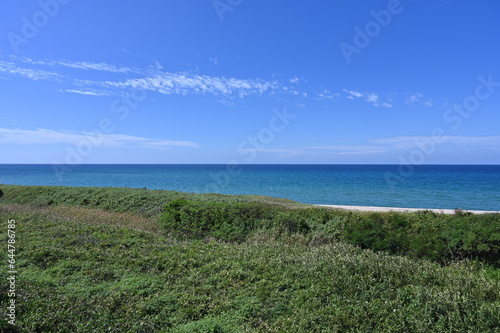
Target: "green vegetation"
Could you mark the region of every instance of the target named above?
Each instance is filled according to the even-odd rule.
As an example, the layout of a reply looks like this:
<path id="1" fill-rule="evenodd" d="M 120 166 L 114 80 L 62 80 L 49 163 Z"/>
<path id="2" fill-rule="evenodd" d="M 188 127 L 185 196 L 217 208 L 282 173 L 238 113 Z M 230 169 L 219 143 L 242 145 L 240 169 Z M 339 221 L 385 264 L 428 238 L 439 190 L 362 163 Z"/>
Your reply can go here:
<path id="1" fill-rule="evenodd" d="M 300 232 L 308 230 L 308 226 L 305 220 L 295 215 L 290 211 L 285 211 L 283 207 L 277 207 L 273 205 L 255 202 L 237 203 L 188 201 L 184 199 L 177 199 L 170 202 L 166 207 L 161 219 L 160 225 L 173 235 L 185 235 L 192 239 L 209 237 L 213 236 L 217 239 L 233 241 L 241 241 L 254 231 L 263 228 L 267 230 L 287 231 L 289 234 L 293 232 Z"/>
<path id="2" fill-rule="evenodd" d="M 175 199 L 182 199 L 206 202 L 226 202 L 230 203 L 245 202 L 262 202 L 289 207 L 306 206 L 290 200 L 259 196 L 235 196 L 219 194 L 200 194 L 179 192 L 124 188 L 71 187 L 52 186 L 30 186 L 0 185 L 5 195 L 1 199 L 0 203 L 11 203 L 31 205 L 42 207 L 55 205 L 60 206 L 74 206 L 94 208 L 114 212 L 132 213 L 147 216 L 159 216 L 163 211 L 166 204 Z"/>
<path id="3" fill-rule="evenodd" d="M 363 213 L 313 207 L 279 199 L 254 196 L 231 196 L 129 189 L 8 186 L 1 185 L 0 219 L 5 222 L 9 219 L 16 219 L 17 293 L 17 331 L 22 332 L 500 332 L 500 276 L 499 272 L 500 214 L 489 215 L 417 213 Z M 6 267 L 0 271 L 3 290 L 8 290 L 7 271 Z M 6 292 L 1 292 L 0 298 L 3 314 L 8 300 Z M 1 331 L 14 331 L 2 315 Z M 7 245 L 6 227 L 0 239 Z"/>
<path id="4" fill-rule="evenodd" d="M 323 242 L 343 241 L 368 249 L 436 261 L 444 264 L 455 259 L 470 259 L 500 267 L 500 214 L 479 215 L 469 214 L 443 215 L 428 211 L 413 213 L 370 213 L 352 212 L 319 208 L 288 208 L 260 202 L 238 203 L 203 202 L 175 199 L 167 205 L 161 219 L 161 226 L 174 235 L 183 235 L 193 239 L 212 237 L 223 240 L 243 240 L 257 230 L 262 230 L 288 235 L 297 233 L 309 235 L 308 240 L 317 242 L 320 238 Z"/>

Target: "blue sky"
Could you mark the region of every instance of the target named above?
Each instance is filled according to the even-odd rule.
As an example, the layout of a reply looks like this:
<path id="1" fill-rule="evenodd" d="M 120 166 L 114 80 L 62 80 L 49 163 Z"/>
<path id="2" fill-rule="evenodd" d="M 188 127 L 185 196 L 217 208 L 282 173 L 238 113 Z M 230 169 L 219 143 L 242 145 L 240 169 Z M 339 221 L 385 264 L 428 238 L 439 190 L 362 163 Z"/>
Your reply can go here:
<path id="1" fill-rule="evenodd" d="M 500 164 L 500 19 L 500 2 L 493 0 L 364 1 L 206 0 L 135 1 L 57 0 L 26 1 L 4 0 L 0 5 L 0 163 L 229 163 L 357 163 L 418 164 L 453 163 Z"/>

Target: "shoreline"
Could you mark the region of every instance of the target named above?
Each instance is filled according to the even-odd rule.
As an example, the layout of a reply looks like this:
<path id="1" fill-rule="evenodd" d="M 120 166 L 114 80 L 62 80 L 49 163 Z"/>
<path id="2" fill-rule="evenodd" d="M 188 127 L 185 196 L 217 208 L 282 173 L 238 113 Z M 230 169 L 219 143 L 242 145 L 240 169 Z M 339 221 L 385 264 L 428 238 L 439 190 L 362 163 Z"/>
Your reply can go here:
<path id="1" fill-rule="evenodd" d="M 407 212 L 430 211 L 442 214 L 455 214 L 455 209 L 436 209 L 414 208 L 387 207 L 365 206 L 359 206 L 337 205 L 331 205 L 317 204 L 314 206 L 327 207 L 337 209 L 351 210 L 355 211 L 376 212 Z M 473 210 L 463 210 L 463 212 L 470 212 L 474 214 L 489 214 L 500 213 L 500 211 L 495 211 Z"/>

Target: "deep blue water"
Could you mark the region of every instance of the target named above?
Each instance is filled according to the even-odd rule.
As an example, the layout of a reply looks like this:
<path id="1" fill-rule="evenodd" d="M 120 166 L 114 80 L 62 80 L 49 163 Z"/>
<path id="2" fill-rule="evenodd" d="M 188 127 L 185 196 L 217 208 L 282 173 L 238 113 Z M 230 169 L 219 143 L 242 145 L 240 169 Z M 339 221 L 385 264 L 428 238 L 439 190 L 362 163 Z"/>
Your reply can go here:
<path id="1" fill-rule="evenodd" d="M 500 165 L 424 165 L 412 167 L 393 165 L 240 165 L 235 169 L 225 165 L 81 165 L 69 167 L 65 172 L 55 168 L 51 165 L 0 165 L 0 184 L 120 187 L 126 187 L 171 190 L 202 193 L 213 192 L 229 194 L 256 194 L 290 199 L 306 203 L 323 204 L 453 209 L 458 208 L 473 210 L 500 210 Z"/>

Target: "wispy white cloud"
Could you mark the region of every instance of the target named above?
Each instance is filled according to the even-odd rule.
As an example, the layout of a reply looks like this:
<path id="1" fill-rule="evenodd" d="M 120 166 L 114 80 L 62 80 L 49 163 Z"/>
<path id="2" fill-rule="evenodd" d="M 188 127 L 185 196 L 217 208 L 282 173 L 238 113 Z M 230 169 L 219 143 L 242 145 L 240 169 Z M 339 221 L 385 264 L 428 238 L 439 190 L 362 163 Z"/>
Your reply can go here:
<path id="1" fill-rule="evenodd" d="M 102 62 L 79 61 L 59 60 L 34 60 L 30 58 L 25 57 L 11 56 L 12 59 L 18 60 L 24 63 L 27 63 L 35 65 L 44 65 L 54 67 L 59 66 L 77 69 L 86 70 L 91 70 L 107 72 L 116 73 L 124 73 L 137 72 L 137 69 L 125 66 L 118 66 Z"/>
<path id="2" fill-rule="evenodd" d="M 371 143 L 377 144 L 388 145 L 396 149 L 404 149 L 413 148 L 422 143 L 431 142 L 434 140 L 431 136 L 397 136 L 395 137 L 382 138 L 370 140 Z M 478 146 L 482 147 L 491 146 L 496 146 L 500 147 L 500 136 L 447 136 L 441 141 L 445 141 L 442 143 L 454 144 L 464 146 Z"/>
<path id="3" fill-rule="evenodd" d="M 339 152 L 331 154 L 332 155 L 360 155 L 373 154 L 377 154 L 385 152 L 385 150 L 369 150 L 365 151 L 349 151 Z"/>
<path id="4" fill-rule="evenodd" d="M 65 92 L 75 93 L 77 94 L 93 96 L 108 96 L 112 95 L 110 92 L 101 90 L 87 90 L 67 89 L 61 89 L 58 91 Z"/>
<path id="5" fill-rule="evenodd" d="M 0 60 L 0 73 L 5 73 L 11 75 L 19 76 L 23 77 L 37 81 L 42 80 L 56 80 L 62 77 L 62 76 L 56 73 L 44 70 L 23 68 L 18 66 L 14 63 Z"/>
<path id="6" fill-rule="evenodd" d="M 231 95 L 242 97 L 252 94 L 262 94 L 268 91 L 280 89 L 280 84 L 276 81 L 267 81 L 259 79 L 242 79 L 189 74 L 185 73 L 176 73 L 162 72 L 149 77 L 129 79 L 122 81 L 115 81 L 95 82 L 95 84 L 107 87 L 126 89 L 138 89 L 154 91 L 159 93 L 168 95 L 175 94 L 185 95 L 190 93 L 201 94 L 211 94 L 216 96 Z"/>
<path id="7" fill-rule="evenodd" d="M 423 95 L 419 93 L 415 93 L 408 95 L 406 98 L 406 104 L 412 104 L 418 102 L 422 100 Z"/>
<path id="8" fill-rule="evenodd" d="M 376 107 L 380 107 L 391 108 L 393 105 L 387 101 L 383 102 L 380 102 L 379 95 L 379 94 L 373 92 L 367 93 L 363 93 L 355 90 L 351 90 L 343 89 L 343 91 L 348 95 L 344 96 L 348 99 L 352 100 L 356 98 L 364 98 L 367 102 Z"/>
<path id="9" fill-rule="evenodd" d="M 303 92 L 293 89 L 290 90 L 288 87 L 282 87 L 282 90 L 285 92 L 287 92 L 292 95 L 297 96 L 303 97 L 306 98 L 308 97 L 308 93 Z"/>
<path id="10" fill-rule="evenodd" d="M 359 98 L 363 97 L 363 94 L 361 92 L 357 91 L 350 90 L 344 89 L 343 91 L 347 93 L 347 94 L 346 98 L 350 99 Z"/>
<path id="11" fill-rule="evenodd" d="M 310 147 L 288 148 L 265 148 L 259 149 L 249 148 L 243 150 L 250 151 L 266 153 L 277 153 L 283 155 L 306 155 L 310 156 L 327 155 L 348 155 L 371 154 L 375 154 L 385 152 L 386 148 L 382 146 L 366 145 L 340 145 L 336 146 L 316 146 Z"/>
<path id="12" fill-rule="evenodd" d="M 325 150 L 356 151 L 376 150 L 380 150 L 384 147 L 379 146 L 369 145 L 331 145 L 327 146 L 313 146 L 300 148 L 303 150 Z"/>
<path id="13" fill-rule="evenodd" d="M 446 140 L 447 143 L 450 143 L 462 145 L 472 145 L 491 146 L 491 145 L 500 147 L 500 136 L 448 136 Z"/>
<path id="14" fill-rule="evenodd" d="M 426 99 L 424 95 L 420 93 L 416 92 L 417 93 L 413 93 L 407 94 L 405 101 L 405 104 L 409 105 L 413 105 L 417 103 L 420 103 L 427 107 L 429 107 L 433 106 L 433 103 L 431 99 Z"/>
<path id="15" fill-rule="evenodd" d="M 378 104 L 378 100 L 379 98 L 378 94 L 374 93 L 369 93 L 371 94 L 366 95 L 366 100 L 370 103 L 374 104 Z"/>
<path id="16" fill-rule="evenodd" d="M 0 61 L 0 73 L 21 76 L 34 80 L 57 81 L 67 87 L 57 90 L 62 91 L 83 94 L 90 96 L 103 96 L 102 87 L 108 90 L 113 89 L 115 93 L 119 93 L 126 89 L 144 89 L 168 95 L 177 94 L 181 95 L 198 94 L 231 97 L 244 97 L 249 95 L 279 92 L 293 94 L 284 83 L 277 80 L 270 81 L 258 78 L 234 78 L 230 77 L 201 75 L 181 72 L 165 72 L 159 63 L 141 70 L 132 67 L 118 66 L 100 62 L 56 60 L 36 60 L 12 56 L 13 62 Z M 60 74 L 40 68 L 56 69 L 60 67 L 72 68 L 84 71 L 91 70 L 125 75 L 125 78 L 109 77 L 102 81 L 90 79 L 78 76 L 78 72 Z"/>
<path id="17" fill-rule="evenodd" d="M 202 95 L 211 96 L 221 103 L 234 106 L 237 99 L 252 95 L 257 96 L 271 96 L 278 100 L 282 98 L 283 102 L 300 103 L 304 105 L 304 98 L 312 98 L 319 101 L 328 101 L 337 102 L 342 98 L 353 100 L 362 100 L 375 107 L 389 108 L 393 107 L 392 94 L 382 95 L 376 92 L 365 92 L 358 90 L 343 89 L 336 92 L 327 89 L 313 90 L 312 94 L 303 88 L 307 81 L 296 76 L 287 78 L 282 75 L 273 75 L 273 79 L 268 80 L 260 78 L 238 78 L 232 77 L 203 75 L 190 72 L 168 72 L 157 62 L 145 68 L 139 69 L 134 67 L 111 64 L 103 62 L 59 60 L 38 60 L 12 55 L 9 62 L 0 60 L 0 77 L 20 76 L 31 80 L 53 82 L 58 84 L 53 88 L 61 92 L 78 94 L 88 96 L 104 96 L 119 95 L 131 89 L 137 89 L 150 91 L 166 95 Z M 429 107 L 433 105 L 432 100 L 426 98 L 420 93 L 407 94 L 405 101 L 399 101 L 411 105 L 417 102 Z M 217 58 L 208 58 L 214 64 L 218 63 Z M 291 100 L 287 97 L 303 98 L 301 100 Z M 91 74 L 99 71 L 99 75 Z"/>
<path id="18" fill-rule="evenodd" d="M 365 97 L 366 101 L 376 107 L 380 107 L 391 108 L 393 105 L 391 103 L 385 102 L 380 102 L 379 99 L 379 95 L 375 93 L 368 93 L 370 94 L 366 94 Z"/>
<path id="19" fill-rule="evenodd" d="M 371 145 L 333 145 L 331 146 L 319 146 L 305 147 L 301 149 L 304 151 L 308 151 L 312 152 L 316 154 L 329 155 L 348 155 L 371 154 L 383 153 L 387 150 L 383 146 Z"/>
<path id="20" fill-rule="evenodd" d="M 129 147 L 152 148 L 184 147 L 197 148 L 201 146 L 198 143 L 190 141 L 168 140 L 160 140 L 142 137 L 119 134 L 107 134 L 90 132 L 63 130 L 57 131 L 49 129 L 42 129 L 30 130 L 18 129 L 0 128 L 0 143 L 19 144 L 57 144 L 62 143 L 67 144 L 76 145 L 84 141 L 89 141 L 100 147 Z"/>
<path id="21" fill-rule="evenodd" d="M 314 99 L 319 100 L 325 100 L 337 101 L 340 96 L 340 94 L 336 92 L 330 92 L 329 90 L 325 89 L 323 89 L 323 90 L 317 93 L 316 94 L 317 97 Z"/>
<path id="22" fill-rule="evenodd" d="M 79 62 L 62 61 L 55 63 L 58 65 L 76 69 L 91 70 L 102 71 L 116 73 L 127 73 L 136 71 L 133 69 L 128 67 L 111 65 L 106 63 Z"/>
<path id="23" fill-rule="evenodd" d="M 433 140 L 431 136 L 398 136 L 368 140 L 366 144 L 354 145 L 334 145 L 312 146 L 292 148 L 261 148 L 263 149 L 249 148 L 242 150 L 263 153 L 278 154 L 283 157 L 290 156 L 330 156 L 353 155 L 369 155 L 389 153 L 418 147 L 423 144 L 427 144 Z M 445 143 L 458 145 L 464 147 L 475 147 L 490 150 L 500 150 L 500 136 L 467 137 L 463 136 L 447 136 Z"/>

